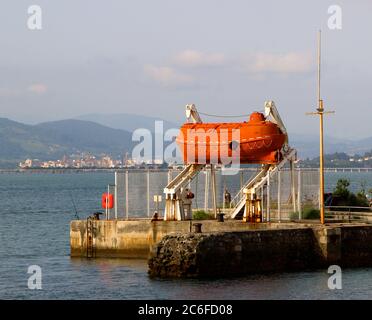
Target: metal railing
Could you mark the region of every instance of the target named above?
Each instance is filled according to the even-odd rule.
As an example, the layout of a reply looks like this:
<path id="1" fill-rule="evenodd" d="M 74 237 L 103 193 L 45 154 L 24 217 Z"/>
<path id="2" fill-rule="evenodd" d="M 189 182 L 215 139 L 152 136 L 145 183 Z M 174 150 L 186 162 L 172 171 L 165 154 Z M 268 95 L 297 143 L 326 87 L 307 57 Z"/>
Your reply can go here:
<path id="1" fill-rule="evenodd" d="M 343 168 L 329 167 L 325 167 L 324 170 L 326 172 L 372 172 L 372 168 L 362 167 L 347 167 Z M 313 167 L 315 168 L 309 167 L 300 167 L 302 171 L 311 170 L 309 171 L 318 170 L 319 172 L 319 168 Z"/>
<path id="2" fill-rule="evenodd" d="M 349 206 L 326 206 L 325 209 L 326 217 L 329 219 L 345 221 L 353 222 L 358 221 L 363 222 L 372 223 L 372 207 Z"/>

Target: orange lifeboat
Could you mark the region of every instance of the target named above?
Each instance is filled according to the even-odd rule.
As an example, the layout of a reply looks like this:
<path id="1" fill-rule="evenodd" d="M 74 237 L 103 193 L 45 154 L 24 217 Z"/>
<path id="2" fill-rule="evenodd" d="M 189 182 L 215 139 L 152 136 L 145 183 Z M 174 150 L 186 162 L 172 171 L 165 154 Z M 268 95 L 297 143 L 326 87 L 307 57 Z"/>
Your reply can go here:
<path id="1" fill-rule="evenodd" d="M 226 164 L 226 157 L 234 158 L 239 157 L 239 163 L 244 164 L 258 163 L 259 164 L 272 164 L 277 163 L 280 159 L 280 151 L 286 139 L 286 135 L 281 131 L 277 124 L 266 120 L 263 114 L 258 112 L 251 113 L 249 122 L 231 123 L 186 123 L 180 128 L 180 132 L 176 140 L 182 152 L 184 163 L 189 164 Z"/>

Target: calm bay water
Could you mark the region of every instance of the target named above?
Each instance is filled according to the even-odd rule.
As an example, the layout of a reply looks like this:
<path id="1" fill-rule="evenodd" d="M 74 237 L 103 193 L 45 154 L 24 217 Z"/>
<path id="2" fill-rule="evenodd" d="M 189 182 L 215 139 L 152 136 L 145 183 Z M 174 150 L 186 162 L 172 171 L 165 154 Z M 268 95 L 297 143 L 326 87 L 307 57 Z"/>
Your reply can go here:
<path id="1" fill-rule="evenodd" d="M 99 208 L 101 195 L 107 185 L 115 181 L 112 173 L 35 174 L 23 173 L 21 174 L 0 174 L 0 299 L 191 299 L 368 299 L 372 299 L 372 269 L 343 269 L 343 289 L 331 291 L 327 286 L 328 275 L 326 270 L 307 272 L 264 275 L 255 275 L 234 279 L 196 280 L 153 280 L 148 278 L 146 260 L 100 259 L 93 260 L 81 259 L 70 259 L 69 254 L 69 222 L 75 218 L 71 197 L 72 193 L 82 219 Z M 372 172 L 368 173 L 328 173 L 326 177 L 327 190 L 331 190 L 339 177 L 351 179 L 351 189 L 357 191 L 363 183 L 368 188 L 372 188 Z M 39 265 L 42 269 L 42 290 L 30 290 L 27 286 L 28 277 L 27 270 L 30 265 Z"/>

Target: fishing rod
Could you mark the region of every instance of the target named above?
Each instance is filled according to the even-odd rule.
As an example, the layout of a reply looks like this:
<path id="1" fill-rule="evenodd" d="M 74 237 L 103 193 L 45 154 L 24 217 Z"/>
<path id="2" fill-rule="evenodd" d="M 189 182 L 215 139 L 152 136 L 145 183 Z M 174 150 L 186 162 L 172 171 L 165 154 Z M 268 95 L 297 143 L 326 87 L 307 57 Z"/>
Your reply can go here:
<path id="1" fill-rule="evenodd" d="M 79 217 L 77 209 L 72 195 L 71 191 L 69 191 L 70 196 L 73 206 L 75 212 L 75 216 L 79 221 L 80 219 L 80 217 Z"/>

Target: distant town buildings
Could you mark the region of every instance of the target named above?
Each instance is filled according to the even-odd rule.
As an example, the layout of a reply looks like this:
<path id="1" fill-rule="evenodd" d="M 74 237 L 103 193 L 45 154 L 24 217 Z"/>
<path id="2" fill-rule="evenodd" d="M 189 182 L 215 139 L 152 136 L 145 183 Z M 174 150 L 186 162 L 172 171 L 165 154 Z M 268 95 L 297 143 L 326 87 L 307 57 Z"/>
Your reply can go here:
<path id="1" fill-rule="evenodd" d="M 41 161 L 37 159 L 27 159 L 19 163 L 19 167 L 24 169 L 29 168 L 112 168 L 121 167 L 122 163 L 120 160 L 114 160 L 109 156 L 105 155 L 100 158 L 96 158 L 95 156 L 91 155 L 84 155 L 79 156 L 72 156 L 70 157 L 64 156 L 62 160 L 55 160 Z"/>
<path id="2" fill-rule="evenodd" d="M 135 159 L 129 158 L 127 153 L 123 160 L 119 160 L 115 159 L 108 155 L 103 155 L 99 157 L 89 154 L 83 154 L 67 156 L 65 155 L 62 159 L 42 161 L 38 159 L 27 159 L 19 163 L 19 168 L 25 169 L 34 168 L 74 168 L 78 169 L 101 168 L 111 169 L 112 168 L 132 168 L 155 167 L 159 167 L 163 165 L 163 162 L 158 160 L 152 161 L 140 162 Z"/>
<path id="3" fill-rule="evenodd" d="M 372 156 L 368 156 L 370 157 L 363 157 L 355 159 L 356 158 L 350 158 L 349 161 L 352 162 L 361 162 L 368 161 L 372 160 Z"/>
<path id="4" fill-rule="evenodd" d="M 343 167 L 345 168 L 350 167 L 356 167 L 365 168 L 367 167 L 372 168 L 372 151 L 364 153 L 366 154 L 360 155 L 356 154 L 352 156 L 345 153 L 340 153 L 328 154 L 324 156 L 325 163 L 326 167 L 338 168 Z M 319 157 L 316 158 L 300 160 L 298 164 L 302 167 L 319 167 Z"/>
<path id="5" fill-rule="evenodd" d="M 29 168 L 33 167 L 33 166 L 36 160 L 37 161 L 39 160 L 35 159 L 37 160 L 27 159 L 23 162 L 20 162 L 19 167 L 24 168 Z"/>

